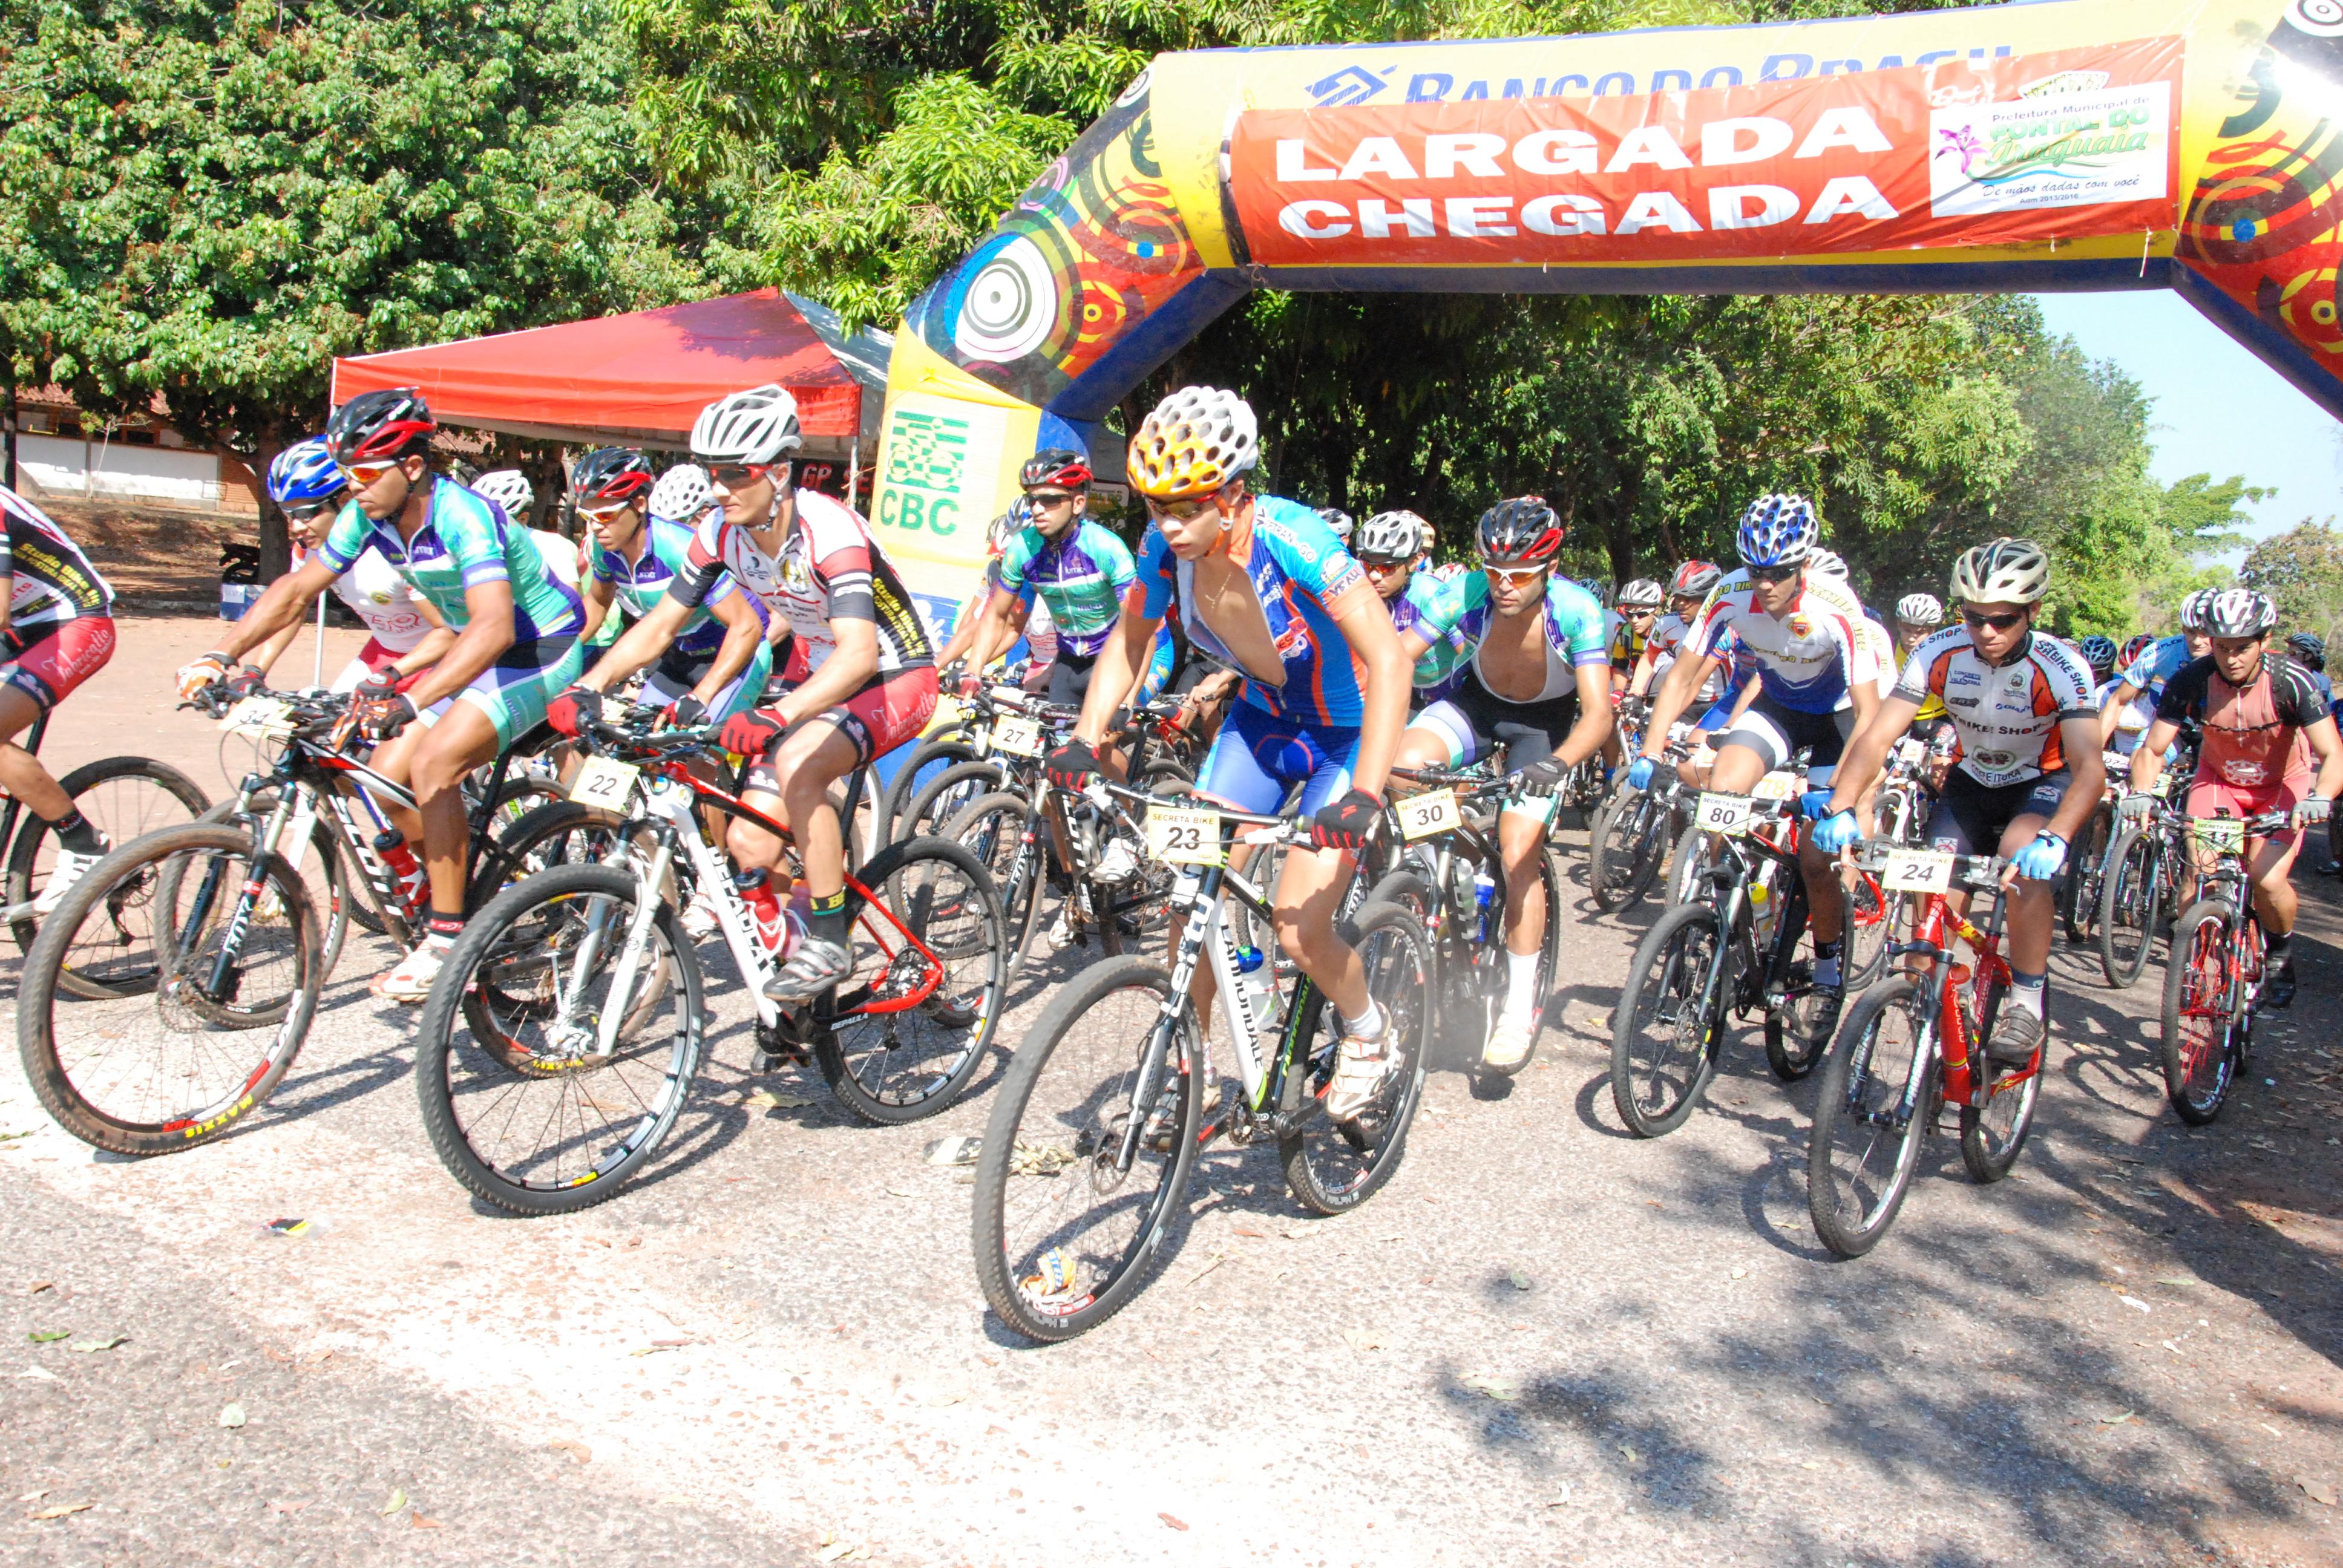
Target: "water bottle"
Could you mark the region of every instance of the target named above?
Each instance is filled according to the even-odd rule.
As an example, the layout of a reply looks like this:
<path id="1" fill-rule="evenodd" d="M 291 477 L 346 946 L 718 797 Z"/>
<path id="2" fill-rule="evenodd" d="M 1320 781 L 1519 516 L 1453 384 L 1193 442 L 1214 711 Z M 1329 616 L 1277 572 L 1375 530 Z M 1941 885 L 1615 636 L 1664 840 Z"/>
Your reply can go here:
<path id="1" fill-rule="evenodd" d="M 1490 940 L 1491 931 L 1490 910 L 1493 902 L 1496 883 L 1485 867 L 1474 869 L 1473 891 L 1476 923 L 1475 945 L 1485 945 Z"/>
<path id="2" fill-rule="evenodd" d="M 427 875 L 402 834 L 395 829 L 386 829 L 374 839 L 374 847 L 389 873 L 395 895 L 405 903 L 410 912 L 420 909 L 427 885 Z"/>
<path id="3" fill-rule="evenodd" d="M 1238 950 L 1236 955 L 1237 982 L 1247 1000 L 1247 1010 L 1263 1037 L 1274 1032 L 1274 978 L 1261 950 L 1248 944 Z"/>
<path id="4" fill-rule="evenodd" d="M 1753 914 L 1753 926 L 1758 946 L 1762 949 L 1769 943 L 1773 933 L 1775 913 L 1771 906 L 1772 891 L 1770 882 L 1775 872 L 1775 865 L 1769 861 L 1757 869 L 1750 880 L 1748 890 Z"/>

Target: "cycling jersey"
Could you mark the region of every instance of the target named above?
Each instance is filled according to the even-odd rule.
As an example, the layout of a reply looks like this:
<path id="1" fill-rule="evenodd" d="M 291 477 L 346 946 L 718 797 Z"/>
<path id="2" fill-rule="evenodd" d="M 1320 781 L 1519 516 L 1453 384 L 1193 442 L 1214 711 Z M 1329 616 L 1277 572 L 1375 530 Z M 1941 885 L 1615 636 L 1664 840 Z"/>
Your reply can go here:
<path id="1" fill-rule="evenodd" d="M 2264 654 L 2261 676 L 2241 689 L 2221 676 L 2212 655 L 2191 661 L 2168 680 L 2157 708 L 2157 719 L 2177 723 L 2193 719 L 2200 723 L 2202 738 L 2196 777 L 2253 790 L 2285 782 L 2306 783 L 2312 769 L 2299 733 L 2328 715 L 2308 672 L 2275 652 Z"/>
<path id="2" fill-rule="evenodd" d="M 1413 685 L 1420 698 L 1430 701 L 1453 689 L 1459 668 L 1472 650 L 1470 642 L 1455 628 L 1443 634 L 1424 623 L 1426 616 L 1454 586 L 1425 571 L 1416 571 L 1398 597 L 1385 601 L 1397 632 L 1415 631 L 1428 642 L 1425 650 L 1413 666 Z"/>
<path id="3" fill-rule="evenodd" d="M 1645 645 L 1653 658 L 1653 674 L 1646 693 L 1654 692 L 1676 659 L 1690 626 L 1682 617 L 1672 612 L 1657 618 Z M 1726 667 L 1720 667 L 1708 672 L 1690 706 L 1714 703 L 1727 692 Z"/>
<path id="4" fill-rule="evenodd" d="M 1268 712 L 1314 725 L 1359 726 L 1364 715 L 1363 674 L 1337 623 L 1338 615 L 1377 597 L 1359 565 L 1313 510 L 1281 497 L 1255 497 L 1250 518 L 1226 520 L 1218 548 L 1238 563 L 1252 591 L 1250 601 L 1222 611 L 1252 622 L 1236 636 L 1239 642 L 1272 650 L 1280 668 L 1273 678 L 1235 655 L 1220 631 L 1203 621 L 1195 603 L 1193 565 L 1172 554 L 1160 529 L 1151 523 L 1140 548 L 1135 581 L 1125 596 L 1123 613 L 1151 620 L 1163 619 L 1176 600 L 1186 636 L 1198 649 L 1243 674 L 1242 701 Z"/>
<path id="5" fill-rule="evenodd" d="M 411 541 L 402 539 L 395 521 L 375 521 L 353 500 L 343 508 L 317 555 L 337 577 L 349 571 L 370 547 L 377 551 L 418 595 L 428 600 L 450 627 L 462 628 L 470 619 L 465 592 L 488 582 L 507 582 L 512 597 L 515 642 L 525 645 L 543 638 L 576 637 L 584 625 L 582 605 L 575 592 L 553 576 L 529 531 L 509 525 L 493 504 L 454 482 L 441 478 L 431 485 L 424 523 Z"/>
<path id="6" fill-rule="evenodd" d="M 5 514 L 5 532 L 0 532 L 0 572 L 13 578 L 8 626 L 14 644 L 22 648 L 50 634 L 61 624 L 78 618 L 111 617 L 112 589 L 61 528 L 36 507 L 5 486 L 0 486 L 0 511 Z"/>
<path id="7" fill-rule="evenodd" d="M 1001 587 L 1031 608 L 1037 601 L 1047 606 L 1063 648 L 1073 655 L 1090 658 L 1102 647 L 1121 612 L 1121 598 L 1137 573 L 1133 555 L 1121 540 L 1099 522 L 1086 518 L 1054 540 L 1030 526 L 1010 539 L 999 562 Z"/>
<path id="8" fill-rule="evenodd" d="M 827 495 L 802 487 L 795 492 L 796 517 L 777 557 L 767 555 L 747 530 L 725 522 L 719 510 L 707 515 L 697 528 L 685 565 L 674 576 L 668 593 L 689 608 L 703 606 L 726 571 L 785 619 L 795 635 L 783 678 L 800 683 L 823 664 L 837 647 L 831 623 L 839 618 L 868 621 L 877 628 L 879 678 L 906 669 L 932 668 L 934 649 L 912 600 L 858 514 Z"/>
<path id="9" fill-rule="evenodd" d="M 595 545 L 588 563 L 592 579 L 611 586 L 615 600 L 609 619 L 620 609 L 638 618 L 645 616 L 664 596 L 688 560 L 694 535 L 682 525 L 654 518 L 646 523 L 639 558 L 629 564 L 621 553 Z M 692 659 L 712 658 L 726 638 L 727 628 L 709 608 L 739 592 L 729 573 L 719 573 L 715 584 L 676 636 L 672 650 Z M 761 627 L 769 624 L 769 616 L 760 598 L 744 595 Z"/>
<path id="10" fill-rule="evenodd" d="M 1606 611 L 1610 662 L 1615 669 L 1629 669 L 1640 658 L 1655 626 L 1642 632 L 1636 630 L 1633 622 L 1620 611 Z"/>
<path id="11" fill-rule="evenodd" d="M 2116 727 L 2108 739 L 2109 749 L 2125 757 L 2131 756 L 2155 717 L 2155 702 L 2145 691 L 2135 694 L 2117 714 Z M 2101 683 L 2094 693 L 2094 705 L 2103 711 L 2111 696 L 2124 685 L 2122 676 L 2118 674 Z"/>
<path id="12" fill-rule="evenodd" d="M 2136 690 L 2147 693 L 2153 699 L 2159 699 L 2169 678 L 2192 661 L 2185 635 L 2174 635 L 2158 639 L 2128 667 L 2118 673 L 2120 680 Z"/>
<path id="13" fill-rule="evenodd" d="M 1957 624 L 1934 632 L 1915 648 L 1894 694 L 1917 705 L 1932 694 L 1941 699 L 1958 734 L 1962 754 L 1956 766 L 1980 784 L 1997 789 L 2064 771 L 2071 765 L 2064 751 L 2058 726 L 2068 719 L 2096 719 L 2090 669 L 2072 648 L 2053 637 L 2032 632 L 2010 660 L 1996 666 L 1985 661 L 1966 627 Z"/>
<path id="14" fill-rule="evenodd" d="M 1608 663 L 1609 648 L 1604 632 L 1603 609 L 1593 595 L 1581 586 L 1553 573 L 1548 576 L 1542 608 L 1546 658 L 1546 675 L 1540 691 L 1526 699 L 1499 699 L 1527 703 L 1551 702 L 1577 692 L 1577 668 Z M 1486 573 L 1476 570 L 1449 585 L 1415 628 L 1421 637 L 1457 635 L 1470 651 L 1473 678 L 1493 696 L 1499 696 L 1483 664 L 1483 646 L 1495 612 Z"/>
<path id="15" fill-rule="evenodd" d="M 408 583 L 378 551 L 370 548 L 332 582 L 333 592 L 369 629 L 372 643 L 394 657 L 413 650 L 429 632 L 431 627 L 417 606 L 417 598 Z M 307 559 L 307 552 L 297 548 L 291 554 L 296 568 Z"/>
<path id="16" fill-rule="evenodd" d="M 1731 635 L 1754 662 L 1764 697 L 1785 709 L 1806 714 L 1827 714 L 1847 705 L 1847 694 L 1854 682 L 1878 679 L 1877 653 L 1870 638 L 1856 628 L 1864 618 L 1843 582 L 1812 575 L 1790 613 L 1779 620 L 1757 607 L 1754 587 L 1743 587 L 1723 591 L 1705 606 L 1686 641 L 1695 658 L 1717 656 Z"/>

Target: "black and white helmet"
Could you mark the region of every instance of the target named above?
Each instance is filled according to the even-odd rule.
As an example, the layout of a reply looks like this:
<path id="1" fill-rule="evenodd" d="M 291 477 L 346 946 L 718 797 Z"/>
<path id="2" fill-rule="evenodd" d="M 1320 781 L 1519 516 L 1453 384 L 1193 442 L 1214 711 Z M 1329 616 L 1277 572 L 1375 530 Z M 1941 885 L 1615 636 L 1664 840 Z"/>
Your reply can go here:
<path id="1" fill-rule="evenodd" d="M 773 464 L 799 450 L 802 441 L 797 406 L 791 393 L 776 383 L 732 393 L 707 406 L 695 422 L 690 439 L 692 457 L 700 463 Z"/>
<path id="2" fill-rule="evenodd" d="M 2214 638 L 2227 639 L 2258 638 L 2274 626 L 2277 618 L 2275 605 L 2266 595 L 2247 588 L 2228 588 L 2214 594 L 2205 612 L 2205 629 Z"/>
<path id="3" fill-rule="evenodd" d="M 1619 608 L 1658 608 L 1664 596 L 1663 587 L 1654 579 L 1637 578 L 1628 582 L 1619 589 L 1615 603 Z"/>
<path id="4" fill-rule="evenodd" d="M 1384 562 L 1411 560 L 1427 547 L 1431 534 L 1430 524 L 1411 510 L 1396 509 L 1376 512 L 1359 527 L 1352 542 L 1352 553 L 1360 559 Z"/>
<path id="5" fill-rule="evenodd" d="M 696 464 L 685 463 L 669 467 L 659 478 L 649 499 L 651 515 L 674 521 L 692 522 L 707 510 L 713 498 L 708 473 Z"/>
<path id="6" fill-rule="evenodd" d="M 1970 548 L 1956 560 L 1952 575 L 1951 587 L 1954 598 L 1967 603 L 2006 603 L 2026 605 L 2038 603 L 2046 595 L 2049 578 L 2049 559 L 2041 548 L 2031 540 L 2004 537 Z"/>

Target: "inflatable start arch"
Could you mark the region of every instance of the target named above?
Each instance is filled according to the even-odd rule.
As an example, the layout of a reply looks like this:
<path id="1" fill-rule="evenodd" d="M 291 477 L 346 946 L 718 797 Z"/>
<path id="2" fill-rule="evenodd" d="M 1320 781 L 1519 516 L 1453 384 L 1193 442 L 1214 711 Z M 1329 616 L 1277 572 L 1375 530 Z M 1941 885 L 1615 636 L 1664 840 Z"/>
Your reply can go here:
<path id="1" fill-rule="evenodd" d="M 984 524 L 1013 498 L 1016 467 L 1037 446 L 1085 438 L 1104 475 L 1120 472 L 1121 452 L 1091 424 L 1205 325 L 1252 288 L 1621 293 L 2006 292 L 2173 287 L 2326 409 L 2343 417 L 2343 340 L 2336 283 L 2343 252 L 2343 0 L 2042 0 L 2030 4 L 1889 17 L 1568 37 L 1172 54 L 1159 57 L 1022 196 L 989 238 L 915 304 L 897 335 L 873 519 L 916 588 L 954 599 L 983 552 Z"/>

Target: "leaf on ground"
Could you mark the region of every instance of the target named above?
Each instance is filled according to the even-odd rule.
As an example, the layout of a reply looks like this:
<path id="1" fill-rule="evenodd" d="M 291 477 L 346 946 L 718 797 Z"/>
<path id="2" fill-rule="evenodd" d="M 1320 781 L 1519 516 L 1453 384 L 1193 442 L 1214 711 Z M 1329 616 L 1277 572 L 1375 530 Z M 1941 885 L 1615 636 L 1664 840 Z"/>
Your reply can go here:
<path id="1" fill-rule="evenodd" d="M 820 1548 L 816 1553 L 817 1560 L 825 1563 L 834 1563 L 846 1559 L 858 1550 L 856 1546 L 848 1543 L 839 1542 Z"/>
<path id="2" fill-rule="evenodd" d="M 408 1500 L 403 1490 L 396 1487 L 385 1503 L 377 1512 L 380 1516 L 387 1517 L 398 1512 L 407 1506 Z"/>
<path id="3" fill-rule="evenodd" d="M 86 1354 L 111 1350 L 127 1342 L 127 1336 L 116 1334 L 105 1337 L 101 1339 L 78 1342 L 69 1347 L 75 1352 Z"/>
<path id="4" fill-rule="evenodd" d="M 2134 1419 L 2136 1412 L 2127 1409 L 2116 1415 L 2103 1415 L 2097 1418 L 2100 1424 L 2113 1426 L 2123 1424 Z"/>
<path id="5" fill-rule="evenodd" d="M 1747 1276 L 1748 1271 L 1746 1268 L 1737 1266 L 1730 1270 L 1729 1274 L 1730 1278 L 1736 1281 L 1744 1279 Z"/>
<path id="6" fill-rule="evenodd" d="M 20 1495 L 16 1500 L 20 1503 L 30 1503 L 35 1502 L 48 1494 L 48 1489 L 41 1488 Z"/>
<path id="7" fill-rule="evenodd" d="M 1631 1465 L 1640 1462 L 1641 1456 L 1631 1444 L 1622 1443 L 1618 1445 L 1618 1450 Z"/>
<path id="8" fill-rule="evenodd" d="M 54 1520 L 88 1510 L 95 1505 L 93 1502 L 84 1501 L 58 1504 L 33 1511 L 29 1516 L 33 1521 L 44 1521 Z"/>
<path id="9" fill-rule="evenodd" d="M 2335 1486 L 2330 1483 L 2322 1482 L 2308 1477 L 2299 1477 L 2298 1482 L 2304 1493 L 2315 1501 L 2328 1507 L 2337 1506 L 2338 1495 Z"/>
<path id="10" fill-rule="evenodd" d="M 1474 1373 L 1461 1380 L 1461 1386 L 1467 1390 L 1500 1402 L 1514 1402 L 1521 1397 L 1520 1385 L 1516 1380 L 1492 1373 Z"/>
<path id="11" fill-rule="evenodd" d="M 54 1289 L 55 1282 L 47 1280 L 38 1280 L 31 1282 L 25 1287 L 23 1293 L 28 1297 Z"/>
<path id="12" fill-rule="evenodd" d="M 1557 1508 L 1566 1506 L 1572 1502 L 1572 1488 L 1566 1483 L 1563 1483 L 1558 1495 L 1547 1501 L 1543 1506 L 1549 1508 Z"/>
<path id="13" fill-rule="evenodd" d="M 1518 1292 L 1526 1292 L 1532 1289 L 1534 1282 L 1531 1277 L 1522 1270 L 1514 1269 L 1508 1271 L 1508 1282 Z"/>
<path id="14" fill-rule="evenodd" d="M 1169 1527 L 1178 1532 L 1187 1532 L 1191 1527 L 1185 1523 L 1166 1512 L 1159 1512 L 1158 1518 Z"/>
<path id="15" fill-rule="evenodd" d="M 68 1339 L 73 1332 L 68 1329 L 37 1330 L 27 1332 L 27 1340 L 35 1343 L 43 1343 L 53 1342 Z"/>
<path id="16" fill-rule="evenodd" d="M 980 1152 L 980 1138 L 971 1135 L 953 1135 L 940 1139 L 929 1144 L 925 1151 L 926 1162 L 933 1166 L 974 1165 Z"/>
<path id="17" fill-rule="evenodd" d="M 1239 1236 L 1255 1239 L 1263 1239 L 1265 1235 L 1264 1231 L 1242 1226 L 1233 1226 L 1232 1233 Z"/>
<path id="18" fill-rule="evenodd" d="M 239 1403 L 230 1402 L 223 1407 L 216 1419 L 218 1425 L 223 1428 L 236 1429 L 244 1427 L 247 1422 L 246 1412 Z"/>
<path id="19" fill-rule="evenodd" d="M 2168 1287 L 2190 1287 L 2196 1282 L 2192 1280 L 2178 1278 L 2160 1278 L 2154 1281 L 2157 1284 Z"/>
<path id="20" fill-rule="evenodd" d="M 415 1529 L 436 1529 L 444 1527 L 440 1522 L 431 1519 L 417 1513 L 409 1513 L 410 1526 Z"/>
<path id="21" fill-rule="evenodd" d="M 591 1451 L 583 1442 L 573 1440 L 564 1440 L 552 1442 L 549 1446 L 557 1450 L 568 1453 L 578 1465 L 585 1465 L 591 1462 Z"/>
<path id="22" fill-rule="evenodd" d="M 1342 1336 L 1354 1352 L 1365 1352 L 1388 1348 L 1387 1342 L 1380 1332 L 1368 1330 L 1346 1329 L 1342 1332 Z"/>
<path id="23" fill-rule="evenodd" d="M 56 1374 L 44 1367 L 32 1366 L 15 1374 L 18 1378 L 43 1381 L 61 1381 Z"/>

